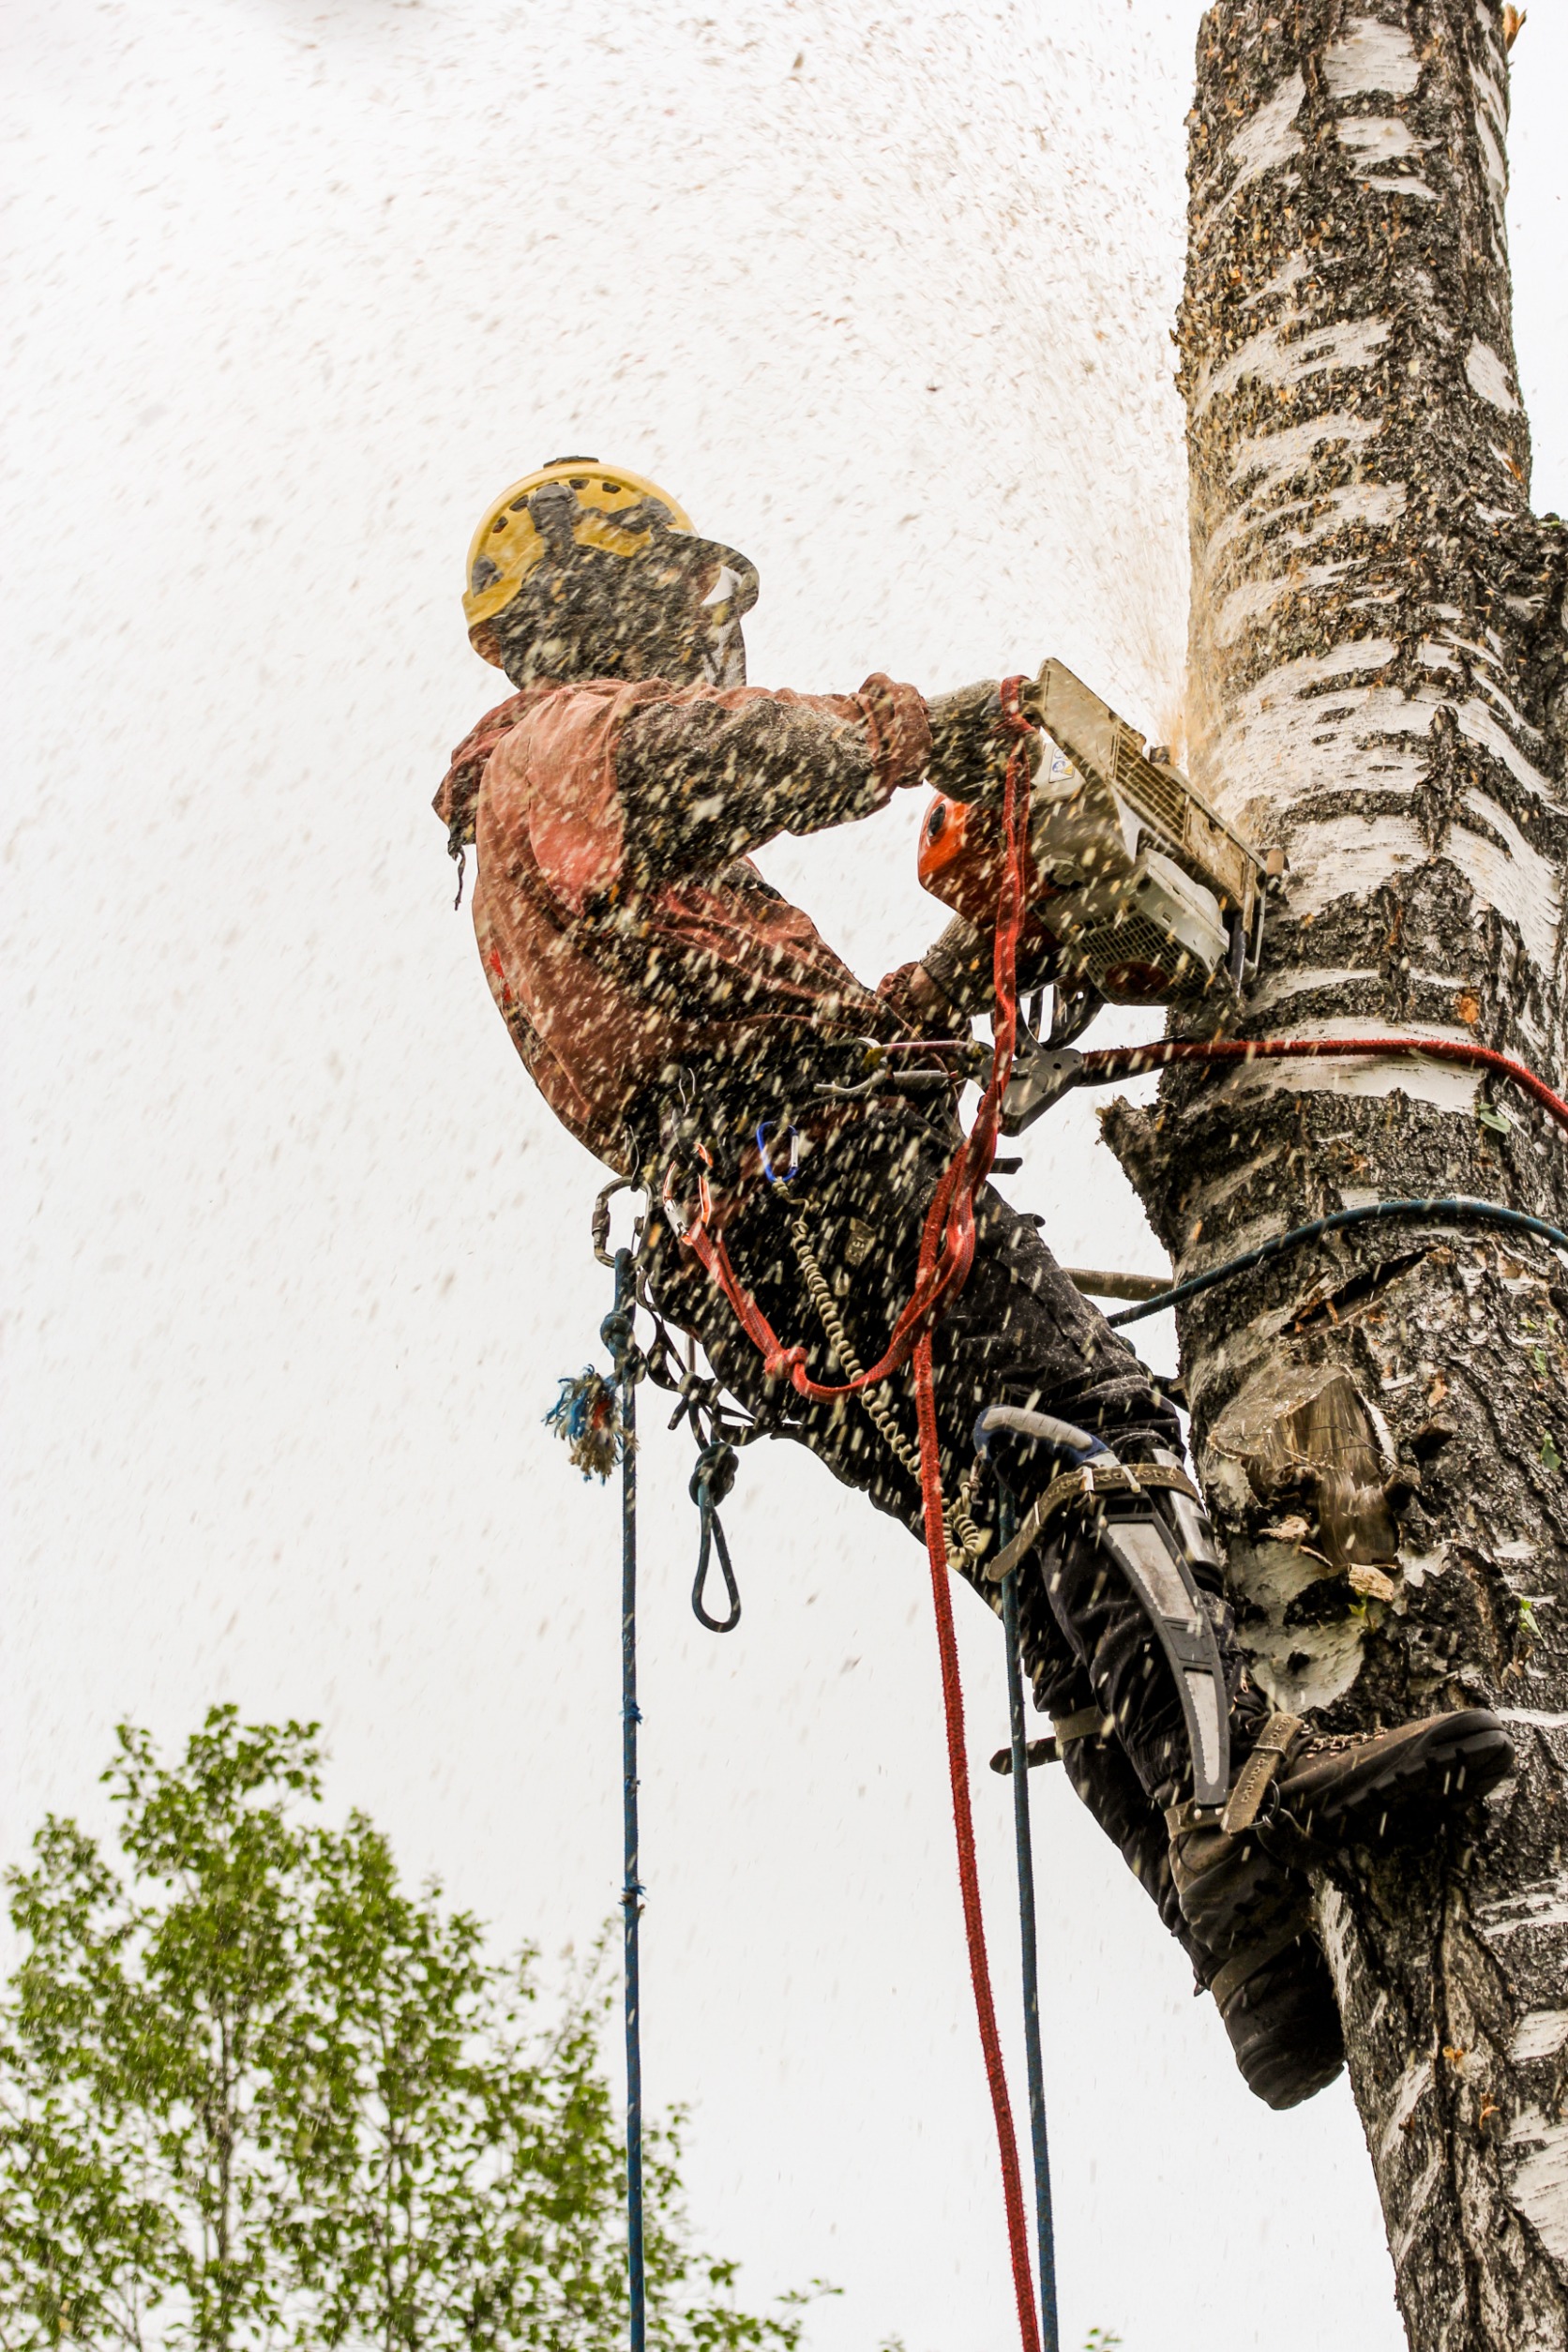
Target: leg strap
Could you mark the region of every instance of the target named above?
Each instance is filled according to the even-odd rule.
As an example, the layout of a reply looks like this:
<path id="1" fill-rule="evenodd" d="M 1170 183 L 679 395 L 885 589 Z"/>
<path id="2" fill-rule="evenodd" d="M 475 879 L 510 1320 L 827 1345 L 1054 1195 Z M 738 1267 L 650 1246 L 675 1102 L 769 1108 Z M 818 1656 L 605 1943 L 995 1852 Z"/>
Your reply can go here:
<path id="1" fill-rule="evenodd" d="M 1277 1711 L 1268 1717 L 1255 1748 L 1241 1768 L 1225 1806 L 1220 1824 L 1225 1832 L 1235 1836 L 1253 1827 L 1267 1794 L 1301 1743 L 1305 1728 L 1303 1720 L 1290 1714 Z"/>
<path id="2" fill-rule="evenodd" d="M 1063 1716 L 1052 1716 L 1053 1732 L 1059 1748 L 1071 1741 L 1092 1739 L 1101 1740 L 1113 1736 L 1115 1729 L 1114 1720 L 1104 1713 L 1099 1705 L 1092 1705 Z"/>
<path id="3" fill-rule="evenodd" d="M 1199 1812 L 1216 1814 L 1228 1800 L 1229 1771 L 1229 1689 L 1214 1627 L 1187 1555 L 1188 1542 L 1208 1543 L 1199 1489 L 1174 1460 L 1125 1466 L 1101 1454 L 1055 1478 L 1034 1504 L 1016 1535 L 981 1572 L 988 1579 L 1001 1580 L 1033 1550 L 1059 1513 L 1087 1509 L 1093 1515 L 1094 1539 L 1119 1568 L 1145 1613 L 1172 1670 L 1183 1711 L 1193 1773 L 1193 1802 Z M 1180 1537 L 1146 1499 L 1150 1489 L 1168 1491 L 1175 1509 L 1185 1514 Z M 1033 1416 L 1012 1412 L 1006 1425 L 1020 1429 Z M 1060 1425 L 1052 1422 L 1044 1433 L 1049 1438 Z"/>
<path id="4" fill-rule="evenodd" d="M 987 1580 L 998 1583 L 1032 1551 L 1058 1512 L 1108 1496 L 1135 1496 L 1150 1489 L 1167 1489 L 1201 1506 L 1199 1492 L 1185 1472 L 1173 1464 L 1138 1464 L 1136 1470 L 1103 1457 L 1066 1471 L 1052 1482 L 1026 1516 L 1014 1539 L 983 1568 Z"/>

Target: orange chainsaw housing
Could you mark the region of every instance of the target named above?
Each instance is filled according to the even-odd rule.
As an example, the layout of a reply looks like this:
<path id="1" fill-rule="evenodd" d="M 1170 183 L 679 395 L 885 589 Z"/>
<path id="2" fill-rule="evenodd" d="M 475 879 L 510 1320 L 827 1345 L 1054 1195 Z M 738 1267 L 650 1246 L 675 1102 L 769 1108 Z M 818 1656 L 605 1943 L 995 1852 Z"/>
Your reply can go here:
<path id="1" fill-rule="evenodd" d="M 1003 837 L 1000 814 L 992 809 L 936 795 L 927 810 L 919 836 L 917 873 L 921 886 L 984 933 L 994 929 L 1003 871 Z M 1040 914 L 1041 906 L 1061 895 L 1035 873 L 1018 945 L 1019 963 L 1035 970 L 1060 954 L 1060 944 Z"/>

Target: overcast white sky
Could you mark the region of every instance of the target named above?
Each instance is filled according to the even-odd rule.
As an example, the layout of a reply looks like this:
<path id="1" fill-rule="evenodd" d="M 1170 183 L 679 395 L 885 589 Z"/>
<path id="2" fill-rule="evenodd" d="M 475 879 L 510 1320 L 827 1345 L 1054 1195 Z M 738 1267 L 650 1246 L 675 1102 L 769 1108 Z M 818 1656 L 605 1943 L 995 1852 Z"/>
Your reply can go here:
<path id="1" fill-rule="evenodd" d="M 589 1939 L 615 1904 L 619 1848 L 615 1505 L 578 1482 L 540 1423 L 558 1377 L 594 1354 L 608 1279 L 587 1254 L 596 1168 L 543 1114 L 490 1007 L 429 803 L 451 746 L 503 688 L 466 647 L 459 602 L 466 542 L 487 497 L 536 461 L 581 448 L 650 473 L 761 565 L 753 677 L 842 688 L 880 666 L 933 688 L 1057 653 L 1159 732 L 1179 702 L 1184 586 L 1180 411 L 1169 381 L 1195 8 L 734 0 L 721 14 L 583 0 L 8 2 L 12 365 L 8 396 L 7 1554 L 0 1631 L 0 1857 L 19 1857 L 45 1805 L 90 1813 L 114 1721 L 128 1713 L 175 1742 L 213 1699 L 324 1720 L 334 1806 L 367 1805 L 415 1873 L 550 1952 Z M 999 2192 L 963 1959 L 923 1555 L 803 1458 L 748 1455 L 729 1516 L 746 1614 L 725 1642 L 692 1623 L 687 1446 L 646 1417 L 645 2060 L 651 2099 L 694 2103 L 693 2201 L 708 2243 L 743 2258 L 750 2299 L 820 2273 L 846 2290 L 812 2320 L 813 2352 L 991 2352 L 1012 2335 Z M 1284 2119 L 1252 2103 L 1150 1907 L 1060 1782 L 1036 1774 L 1048 2066 L 1067 2344 L 1098 2321 L 1138 2352 L 1390 2352 L 1400 2341 L 1368 2168 L 1344 2086 Z M 1562 0 L 1535 0 L 1516 53 L 1514 222 L 1521 369 L 1537 432 L 1537 505 L 1568 508 Z M 768 861 L 868 978 L 926 942 L 942 916 L 914 888 L 909 805 Z M 1156 1267 L 1158 1253 L 1084 1108 L 1033 1131 L 1014 1190 L 1068 1260 Z M 960 1610 L 992 1942 L 1009 2028 L 1017 2009 L 1006 1787 L 982 1769 L 1005 1728 L 999 1636 L 975 1605 Z"/>

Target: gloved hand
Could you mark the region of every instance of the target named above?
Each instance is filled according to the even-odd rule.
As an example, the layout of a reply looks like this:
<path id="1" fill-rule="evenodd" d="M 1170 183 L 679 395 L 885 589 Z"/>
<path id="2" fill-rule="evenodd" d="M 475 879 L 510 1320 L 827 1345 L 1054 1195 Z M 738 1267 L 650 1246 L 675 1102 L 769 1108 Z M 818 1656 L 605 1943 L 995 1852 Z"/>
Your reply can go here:
<path id="1" fill-rule="evenodd" d="M 994 996 L 994 933 L 972 927 L 961 916 L 954 916 L 936 942 L 921 957 L 919 966 L 948 1004 L 967 1017 L 989 1007 Z M 1020 998 L 1052 982 L 1056 976 L 1061 952 L 1055 941 L 1039 927 L 1029 926 L 1020 941 L 1015 977 Z"/>
<path id="2" fill-rule="evenodd" d="M 1000 732 L 1001 702 L 999 681 L 989 680 L 927 699 L 926 706 L 933 742 L 933 752 L 926 778 L 936 791 L 956 801 L 997 803 L 1001 800 L 1008 758 L 1018 738 Z M 1029 774 L 1032 777 L 1044 753 L 1041 736 L 1034 732 L 1022 739 Z"/>

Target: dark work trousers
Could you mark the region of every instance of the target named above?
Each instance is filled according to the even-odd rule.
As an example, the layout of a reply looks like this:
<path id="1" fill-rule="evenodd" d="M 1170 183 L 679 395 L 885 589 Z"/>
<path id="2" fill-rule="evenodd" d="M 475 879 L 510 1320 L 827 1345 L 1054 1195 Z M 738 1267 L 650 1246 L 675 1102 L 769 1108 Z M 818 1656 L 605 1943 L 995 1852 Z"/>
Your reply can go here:
<path id="1" fill-rule="evenodd" d="M 954 1121 L 895 1095 L 801 1123 L 800 1171 L 787 1187 L 749 1176 L 719 1188 L 725 1242 L 735 1271 L 785 1344 L 805 1343 L 810 1377 L 824 1383 L 843 1380 L 800 1274 L 790 1225 L 800 1217 L 863 1366 L 876 1363 L 914 1285 L 924 1213 L 960 1139 Z M 1067 1279 L 1033 1228 L 987 1185 L 977 1199 L 977 1244 L 969 1281 L 937 1322 L 933 1351 L 942 1493 L 950 1500 L 974 1457 L 974 1421 L 987 1405 L 1004 1403 L 1046 1411 L 1092 1431 L 1132 1460 L 1157 1441 L 1182 1452 L 1178 1420 L 1145 1365 Z M 1115 1739 L 1073 1741 L 1066 1751 L 1069 1778 L 1157 1903 L 1168 1925 L 1180 1934 L 1161 1808 L 1186 1792 L 1191 1771 L 1178 1695 L 1145 1613 L 1082 1519 L 1070 1518 L 1045 1559 L 1037 1549 L 1018 1572 L 1021 1646 L 1037 1707 L 1060 1717 L 1096 1706 L 1118 1726 Z M 821 1404 L 763 1375 L 761 1358 L 721 1293 L 660 1218 L 650 1235 L 649 1286 L 663 1313 L 699 1336 L 716 1375 L 745 1405 L 807 1446 L 838 1476 L 924 1540 L 919 1485 L 893 1455 L 855 1396 Z M 1025 1442 L 1000 1442 L 973 1501 L 976 1519 L 995 1525 L 999 1475 L 1006 1478 L 1020 1517 L 1062 1463 Z M 882 1388 L 912 1446 L 917 1435 L 912 1374 L 907 1366 Z M 971 1569 L 967 1578 L 994 1609 L 998 1590 Z"/>

